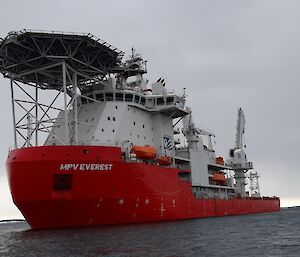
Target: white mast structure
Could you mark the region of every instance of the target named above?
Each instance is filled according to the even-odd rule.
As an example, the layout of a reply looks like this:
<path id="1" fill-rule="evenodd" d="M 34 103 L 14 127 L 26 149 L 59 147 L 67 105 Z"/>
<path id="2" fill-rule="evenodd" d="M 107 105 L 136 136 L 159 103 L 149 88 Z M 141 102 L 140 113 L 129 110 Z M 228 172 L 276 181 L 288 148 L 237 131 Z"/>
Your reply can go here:
<path id="1" fill-rule="evenodd" d="M 237 194 L 241 197 L 245 197 L 247 196 L 245 188 L 246 184 L 246 174 L 248 170 L 253 169 L 253 165 L 252 162 L 248 162 L 246 154 L 244 150 L 244 146 L 243 141 L 244 143 L 245 125 L 245 117 L 242 109 L 240 108 L 239 107 L 238 112 L 236 135 L 235 144 L 234 148 L 230 150 L 229 154 L 229 158 L 227 161 L 227 165 L 231 167 L 234 171 L 235 173 L 234 177 L 236 182 L 236 186 Z"/>

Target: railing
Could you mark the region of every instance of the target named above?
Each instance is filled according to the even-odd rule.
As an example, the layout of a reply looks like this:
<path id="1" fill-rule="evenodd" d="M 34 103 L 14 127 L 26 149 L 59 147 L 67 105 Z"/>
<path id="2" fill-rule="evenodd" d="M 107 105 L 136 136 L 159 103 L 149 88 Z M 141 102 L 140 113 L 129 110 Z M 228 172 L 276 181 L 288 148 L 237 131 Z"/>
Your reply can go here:
<path id="1" fill-rule="evenodd" d="M 116 52 L 121 56 L 123 57 L 125 53 L 112 45 L 101 39 L 97 37 L 90 33 L 78 32 L 67 32 L 51 30 L 43 30 L 27 29 L 23 29 L 19 31 L 12 31 L 8 33 L 8 36 L 19 35 L 21 35 L 27 33 L 36 33 L 61 35 L 65 35 L 82 36 L 88 37 L 103 45 Z"/>

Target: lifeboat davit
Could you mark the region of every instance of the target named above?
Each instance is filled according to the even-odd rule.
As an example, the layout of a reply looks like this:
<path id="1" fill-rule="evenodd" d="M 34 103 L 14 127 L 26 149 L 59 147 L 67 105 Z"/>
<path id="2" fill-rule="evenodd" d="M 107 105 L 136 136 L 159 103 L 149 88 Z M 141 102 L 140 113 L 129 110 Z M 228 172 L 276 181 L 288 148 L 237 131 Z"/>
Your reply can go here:
<path id="1" fill-rule="evenodd" d="M 168 166 L 172 164 L 172 158 L 169 156 L 163 155 L 165 156 L 160 156 L 157 158 L 157 162 L 161 165 L 163 165 Z"/>
<path id="2" fill-rule="evenodd" d="M 225 182 L 226 180 L 226 178 L 224 174 L 218 173 L 214 173 L 212 179 L 213 181 L 220 182 Z"/>
<path id="3" fill-rule="evenodd" d="M 136 154 L 136 157 L 142 159 L 146 159 L 150 160 L 155 158 L 157 153 L 156 148 L 152 147 L 154 146 L 147 145 L 145 146 L 133 146 L 131 151 Z"/>

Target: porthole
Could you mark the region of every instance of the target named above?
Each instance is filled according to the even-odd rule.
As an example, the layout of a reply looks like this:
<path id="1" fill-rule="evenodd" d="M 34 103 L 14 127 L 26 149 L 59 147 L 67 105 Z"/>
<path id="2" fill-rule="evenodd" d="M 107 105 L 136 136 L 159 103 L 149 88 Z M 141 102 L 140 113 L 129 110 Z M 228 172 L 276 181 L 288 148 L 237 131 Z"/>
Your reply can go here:
<path id="1" fill-rule="evenodd" d="M 115 131 L 113 128 L 112 130 L 113 134 Z"/>
<path id="2" fill-rule="evenodd" d="M 102 127 L 102 132 L 104 132 L 104 129 Z"/>
<path id="3" fill-rule="evenodd" d="M 110 117 L 108 115 L 107 119 L 110 121 Z"/>
<path id="4" fill-rule="evenodd" d="M 145 128 L 145 127 L 144 123 L 142 127 Z"/>
<path id="5" fill-rule="evenodd" d="M 116 121 L 116 118 L 115 117 L 111 118 L 114 120 L 112 121 Z"/>
<path id="6" fill-rule="evenodd" d="M 135 121 L 134 120 L 133 125 L 136 125 Z"/>

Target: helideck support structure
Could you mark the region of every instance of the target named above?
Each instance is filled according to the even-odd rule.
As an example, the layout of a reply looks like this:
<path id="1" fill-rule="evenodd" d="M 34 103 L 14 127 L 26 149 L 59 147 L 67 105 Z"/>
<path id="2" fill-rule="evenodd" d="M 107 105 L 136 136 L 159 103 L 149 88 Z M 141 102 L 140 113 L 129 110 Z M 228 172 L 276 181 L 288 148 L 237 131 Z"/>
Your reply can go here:
<path id="1" fill-rule="evenodd" d="M 113 46 L 89 33 L 73 33 L 50 31 L 35 31 L 26 29 L 16 32 L 10 32 L 7 37 L 0 42 L 0 70 L 3 76 L 10 79 L 12 102 L 14 137 L 14 148 L 33 145 L 38 146 L 45 140 L 39 140 L 39 134 L 44 132 L 49 135 L 57 118 L 57 113 L 61 112 L 64 116 L 63 122 L 65 126 L 65 135 L 63 144 L 68 145 L 76 145 L 78 142 L 77 124 L 78 126 L 77 116 L 78 96 L 88 98 L 85 96 L 81 96 L 81 93 L 91 89 L 91 87 L 100 87 L 105 76 L 119 67 L 124 53 Z M 49 93 L 47 98 L 52 98 L 47 105 L 44 98 L 42 103 L 39 98 L 41 90 L 51 90 L 57 93 Z M 74 116 L 70 117 L 68 114 L 71 109 L 74 109 Z M 59 122 L 55 123 L 59 126 Z"/>

